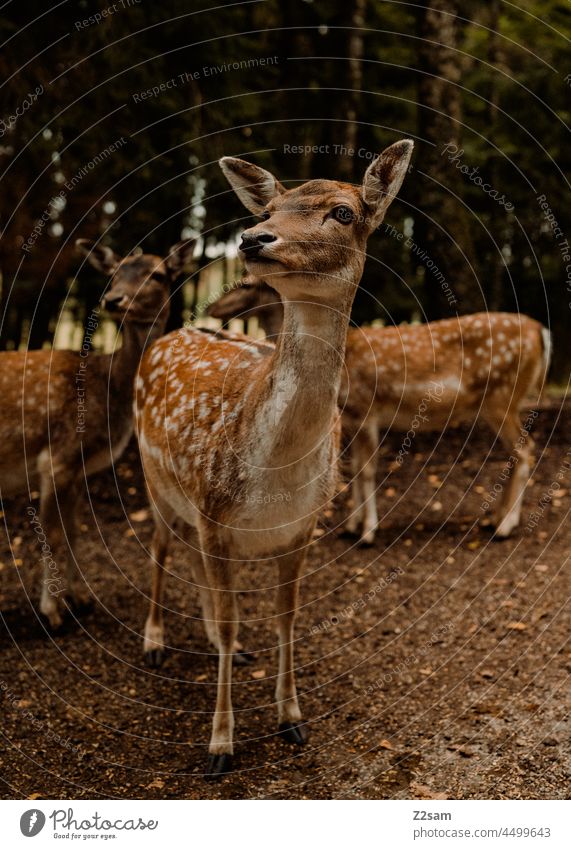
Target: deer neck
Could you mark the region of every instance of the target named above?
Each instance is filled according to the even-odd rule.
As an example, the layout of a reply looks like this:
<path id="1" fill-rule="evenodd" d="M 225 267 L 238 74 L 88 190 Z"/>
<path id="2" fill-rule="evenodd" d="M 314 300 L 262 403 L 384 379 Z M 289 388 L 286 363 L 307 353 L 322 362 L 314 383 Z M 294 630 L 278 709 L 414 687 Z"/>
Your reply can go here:
<path id="1" fill-rule="evenodd" d="M 313 454 L 329 445 L 328 439 L 337 408 L 337 399 L 344 359 L 350 304 L 336 305 L 284 300 L 284 321 L 270 365 L 267 377 L 267 391 L 264 395 L 259 416 L 259 445 L 264 447 L 265 461 L 273 468 L 289 463 L 304 462 Z"/>
<path id="2" fill-rule="evenodd" d="M 157 340 L 164 333 L 164 326 L 156 322 L 152 325 L 128 321 L 123 324 L 122 346 L 111 355 L 110 378 L 111 386 L 130 407 L 133 395 L 133 384 L 135 375 L 142 356 L 145 350 Z"/>

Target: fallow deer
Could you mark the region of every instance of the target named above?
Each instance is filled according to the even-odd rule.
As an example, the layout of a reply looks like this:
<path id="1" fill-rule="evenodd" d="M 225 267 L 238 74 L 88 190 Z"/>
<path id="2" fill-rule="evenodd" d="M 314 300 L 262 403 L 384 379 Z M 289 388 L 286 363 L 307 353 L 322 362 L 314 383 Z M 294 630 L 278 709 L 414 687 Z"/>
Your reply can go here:
<path id="1" fill-rule="evenodd" d="M 463 423 L 472 424 L 479 418 L 493 430 L 508 454 L 501 492 L 495 505 L 494 525 L 496 538 L 506 538 L 519 524 L 523 496 L 529 476 L 532 441 L 527 428 L 522 428 L 520 411 L 528 395 L 541 392 L 549 367 L 551 344 L 549 331 L 538 322 L 524 315 L 505 313 L 480 313 L 420 325 L 353 329 L 349 332 L 346 354 L 346 379 L 339 398 L 343 413 L 343 427 L 351 445 L 353 509 L 345 525 L 349 533 L 359 533 L 364 545 L 373 542 L 378 523 L 376 500 L 376 479 L 379 433 L 391 430 L 408 433 L 414 420 L 414 432 L 432 432 Z M 395 460 L 400 464 L 407 452 L 401 452 Z"/>
<path id="2" fill-rule="evenodd" d="M 393 327 L 364 327 L 349 329 L 346 350 L 346 371 L 340 398 L 343 428 L 349 442 L 353 507 L 344 527 L 349 533 L 359 535 L 364 545 L 373 543 L 378 522 L 376 498 L 377 452 L 380 432 L 399 431 L 406 434 L 414 420 L 416 432 L 434 432 L 450 425 L 473 422 L 478 416 L 492 428 L 509 454 L 501 492 L 495 505 L 495 536 L 505 538 L 519 525 L 523 495 L 528 478 L 532 443 L 528 431 L 521 429 L 520 411 L 527 396 L 542 388 L 549 368 L 551 344 L 549 331 L 534 320 L 522 315 L 506 313 L 483 313 L 420 325 Z M 275 335 L 279 330 L 283 316 L 282 304 L 266 283 L 244 285 L 221 297 L 209 310 L 209 314 L 227 321 L 235 317 L 258 316 L 266 332 Z"/>
<path id="3" fill-rule="evenodd" d="M 39 489 L 41 530 L 50 553 L 50 558 L 44 557 L 44 575 L 39 609 L 53 629 L 61 625 L 65 596 L 78 607 L 89 603 L 90 595 L 76 556 L 78 494 L 84 477 L 108 467 L 121 455 L 132 433 L 133 381 L 143 350 L 163 333 L 168 314 L 169 283 L 180 274 L 192 248 L 190 242 L 181 242 L 173 247 L 166 258 L 145 254 L 120 257 L 109 248 L 81 239 L 75 243 L 94 268 L 113 277 L 102 301 L 103 306 L 122 323 L 122 346 L 112 354 L 92 354 L 87 341 L 81 351 L 43 350 L 4 352 L 0 354 L 0 389 L 2 396 L 2 416 L 0 422 L 0 499 Z M 60 554 L 67 567 L 57 571 L 56 581 L 52 563 L 57 566 Z"/>
<path id="4" fill-rule="evenodd" d="M 276 620 L 279 646 L 279 665 L 276 692 L 280 733 L 290 742 L 303 745 L 307 735 L 296 693 L 293 650 L 293 626 L 297 605 L 300 573 L 319 510 L 332 494 L 336 480 L 339 433 L 337 404 L 351 304 L 363 270 L 367 237 L 380 223 L 403 181 L 414 144 L 406 139 L 387 148 L 367 169 L 362 187 L 326 180 L 315 180 L 287 190 L 268 171 L 239 159 L 224 157 L 219 164 L 244 206 L 263 220 L 243 233 L 240 247 L 249 274 L 269 280 L 284 301 L 284 323 L 276 348 L 256 344 L 246 337 L 188 329 L 167 335 L 144 354 L 136 382 L 136 427 L 155 524 L 152 554 L 154 573 L 150 611 L 145 628 L 144 650 L 149 664 L 161 662 L 164 646 L 162 599 L 165 557 L 174 522 L 179 518 L 197 530 L 197 544 L 191 555 L 197 581 L 202 587 L 204 617 L 219 654 L 218 687 L 206 776 L 214 778 L 229 770 L 233 753 L 232 658 L 238 625 L 234 577 L 240 563 L 274 557 L 279 567 Z"/>
<path id="5" fill-rule="evenodd" d="M 224 322 L 237 318 L 246 321 L 250 318 L 256 317 L 267 338 L 274 341 L 281 328 L 283 321 L 283 308 L 279 294 L 265 283 L 243 282 L 220 297 L 206 309 L 206 314 L 211 317 L 217 318 Z"/>

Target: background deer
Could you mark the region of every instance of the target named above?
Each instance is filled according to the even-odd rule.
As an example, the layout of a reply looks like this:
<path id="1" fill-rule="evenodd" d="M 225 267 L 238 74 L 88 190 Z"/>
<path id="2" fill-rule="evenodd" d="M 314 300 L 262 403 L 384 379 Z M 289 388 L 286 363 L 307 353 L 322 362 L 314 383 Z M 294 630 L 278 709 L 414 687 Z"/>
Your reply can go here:
<path id="1" fill-rule="evenodd" d="M 79 607 L 89 601 L 89 593 L 76 559 L 77 513 L 78 497 L 84 477 L 108 467 L 121 455 L 132 433 L 133 380 L 144 348 L 163 334 L 168 314 L 169 286 L 191 255 L 192 245 L 187 242 L 174 246 L 166 258 L 142 254 L 121 258 L 110 249 L 82 239 L 75 243 L 92 265 L 105 274 L 114 276 L 101 303 L 122 323 L 122 346 L 112 354 L 106 355 L 72 351 L 48 350 L 6 352 L 0 353 L 0 387 L 2 395 L 2 415 L 0 421 L 0 498 L 40 489 L 40 521 L 55 563 L 65 557 L 67 586 L 60 573 L 56 584 L 46 564 L 39 609 L 54 629 L 61 624 L 64 597 Z"/>
<path id="2" fill-rule="evenodd" d="M 244 282 L 223 295 L 206 309 L 207 315 L 221 320 L 224 324 L 233 319 L 238 318 L 246 322 L 249 318 L 256 317 L 267 338 L 275 341 L 274 337 L 279 333 L 283 322 L 283 308 L 280 297 L 271 287 L 264 283 L 258 282 Z"/>
<path id="3" fill-rule="evenodd" d="M 343 429 L 349 439 L 351 464 L 352 511 L 346 522 L 346 530 L 351 534 L 359 534 L 364 545 L 373 543 L 378 523 L 376 497 L 379 433 L 393 431 L 408 432 L 414 419 L 416 432 L 441 431 L 447 426 L 473 422 L 479 417 L 488 424 L 499 438 L 509 457 L 500 497 L 496 500 L 494 521 L 497 538 L 507 537 L 519 524 L 523 496 L 528 479 L 532 442 L 527 430 L 522 430 L 520 411 L 528 395 L 541 392 L 549 367 L 551 344 L 549 331 L 536 321 L 525 316 L 507 313 L 482 313 L 422 325 L 354 328 L 348 331 L 346 354 L 346 374 L 340 395 Z M 225 321 L 257 315 L 266 332 L 277 333 L 284 315 L 282 305 L 266 283 L 243 285 L 220 298 L 208 313 Z"/>
<path id="4" fill-rule="evenodd" d="M 378 523 L 376 500 L 377 451 L 380 431 L 408 432 L 414 419 L 416 432 L 432 432 L 463 423 L 473 424 L 478 417 L 487 423 L 500 440 L 507 454 L 502 491 L 495 505 L 495 533 L 498 538 L 507 537 L 519 523 L 523 496 L 529 476 L 532 442 L 527 429 L 522 429 L 520 411 L 527 396 L 535 392 L 536 400 L 544 384 L 549 366 L 551 345 L 549 332 L 536 321 L 525 316 L 507 313 L 481 313 L 414 326 L 354 329 L 350 331 L 346 354 L 346 380 L 340 394 L 344 429 L 350 441 L 353 507 L 345 528 L 351 533 L 361 532 L 361 540 L 365 545 L 373 542 Z M 399 455 L 396 461 L 401 463 L 404 455 Z"/>
<path id="5" fill-rule="evenodd" d="M 136 421 L 142 459 L 155 521 L 153 545 L 154 576 L 150 612 L 146 623 L 144 649 L 149 663 L 160 662 L 163 648 L 162 590 L 165 557 L 173 525 L 178 517 L 197 530 L 197 540 L 191 556 L 197 582 L 201 586 L 205 620 L 219 654 L 218 685 L 207 773 L 212 778 L 229 770 L 233 751 L 233 717 L 231 697 L 232 657 L 238 626 L 234 578 L 240 562 L 274 558 L 278 563 L 277 620 L 279 659 L 276 693 L 280 731 L 288 741 L 300 745 L 307 739 L 296 694 L 293 651 L 293 627 L 301 568 L 319 511 L 333 493 L 336 478 L 339 433 L 337 404 L 351 304 L 362 273 L 368 234 L 380 224 L 405 175 L 414 144 L 407 140 L 392 145 L 367 169 L 362 187 L 319 179 L 287 191 L 269 172 L 239 159 L 223 158 L 219 164 L 246 209 L 263 219 L 243 233 L 240 248 L 250 275 L 268 279 L 284 301 L 284 324 L 275 348 L 257 345 L 249 338 L 184 329 L 160 339 L 143 357 L 136 383 Z"/>

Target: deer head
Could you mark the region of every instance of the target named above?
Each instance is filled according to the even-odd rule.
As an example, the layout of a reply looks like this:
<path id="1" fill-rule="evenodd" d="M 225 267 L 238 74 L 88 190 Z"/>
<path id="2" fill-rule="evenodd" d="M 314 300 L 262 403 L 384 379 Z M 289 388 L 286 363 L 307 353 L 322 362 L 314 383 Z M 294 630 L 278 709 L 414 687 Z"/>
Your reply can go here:
<path id="1" fill-rule="evenodd" d="M 407 170 L 413 148 L 412 140 L 404 140 L 391 145 L 368 167 L 361 187 L 330 180 L 312 180 L 288 191 L 270 172 L 242 160 L 229 157 L 221 158 L 220 165 L 231 186 L 249 211 L 261 217 L 261 222 L 243 232 L 240 249 L 244 257 L 247 271 L 253 279 L 263 278 L 285 298 L 291 300 L 308 300 L 332 304 L 349 293 L 352 297 L 363 270 L 366 242 L 371 232 L 380 225 L 390 204 L 398 192 Z"/>
<path id="2" fill-rule="evenodd" d="M 102 304 L 112 315 L 123 323 L 153 324 L 160 314 L 166 319 L 169 298 L 170 286 L 183 271 L 192 258 L 194 240 L 181 241 L 172 247 L 165 258 L 150 254 L 132 254 L 122 258 L 110 248 L 81 238 L 75 242 L 78 250 L 85 255 L 92 266 L 111 278 L 109 286 L 102 299 Z"/>

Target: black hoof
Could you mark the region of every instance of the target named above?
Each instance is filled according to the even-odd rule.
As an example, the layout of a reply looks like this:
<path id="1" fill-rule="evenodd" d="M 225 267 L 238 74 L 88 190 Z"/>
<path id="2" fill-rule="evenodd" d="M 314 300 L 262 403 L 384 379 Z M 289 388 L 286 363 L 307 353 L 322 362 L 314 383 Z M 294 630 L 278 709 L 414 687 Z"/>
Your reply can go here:
<path id="1" fill-rule="evenodd" d="M 244 666 L 252 664 L 255 660 L 255 656 L 251 653 L 242 650 L 240 651 L 236 651 L 233 658 L 234 662 L 237 666 Z"/>
<path id="2" fill-rule="evenodd" d="M 375 542 L 374 540 L 369 541 L 362 538 L 360 538 L 358 544 L 359 548 L 365 549 L 366 548 L 370 548 L 374 546 Z"/>
<path id="3" fill-rule="evenodd" d="M 204 778 L 208 781 L 214 781 L 218 780 L 226 774 L 232 771 L 232 755 L 224 753 L 216 755 L 210 754 Z"/>
<path id="4" fill-rule="evenodd" d="M 165 653 L 162 649 L 153 649 L 155 650 L 145 651 L 144 656 L 145 664 L 150 668 L 157 668 L 161 666 L 164 660 Z"/>
<path id="5" fill-rule="evenodd" d="M 290 722 L 284 722 L 279 725 L 279 735 L 288 743 L 296 745 L 303 745 L 307 742 L 309 735 L 306 725 L 302 721 L 294 723 Z"/>
<path id="6" fill-rule="evenodd" d="M 355 531 L 351 531 L 345 528 L 340 530 L 339 535 L 340 539 L 341 538 L 354 540 L 359 538 L 359 532 Z"/>

